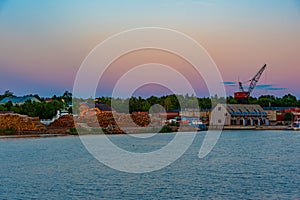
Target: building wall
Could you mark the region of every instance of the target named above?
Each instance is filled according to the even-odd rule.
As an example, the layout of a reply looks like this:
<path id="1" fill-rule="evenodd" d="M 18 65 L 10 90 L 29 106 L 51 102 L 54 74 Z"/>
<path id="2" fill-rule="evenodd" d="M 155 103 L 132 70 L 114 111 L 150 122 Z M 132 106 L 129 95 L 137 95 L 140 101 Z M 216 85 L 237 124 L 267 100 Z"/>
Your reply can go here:
<path id="1" fill-rule="evenodd" d="M 273 122 L 275 122 L 277 119 L 277 111 L 275 110 L 265 110 L 265 111 L 267 114 L 268 119 Z"/>
<path id="2" fill-rule="evenodd" d="M 180 116 L 191 117 L 200 117 L 201 113 L 201 111 L 199 110 L 193 110 L 195 109 L 191 110 L 180 111 Z"/>
<path id="3" fill-rule="evenodd" d="M 223 104 L 218 104 L 212 111 L 210 117 L 210 124 L 213 125 L 223 125 L 227 126 L 230 125 L 231 119 L 231 117 L 228 112 L 226 108 Z"/>
<path id="4" fill-rule="evenodd" d="M 166 120 L 177 118 L 175 117 L 179 117 L 179 112 L 167 112 L 165 113 L 159 113 L 159 117 L 163 118 L 164 119 L 168 119 Z"/>
<path id="5" fill-rule="evenodd" d="M 208 120 L 210 115 L 210 111 L 206 111 L 194 110 L 186 110 L 184 111 L 180 111 L 179 115 L 182 117 L 186 117 L 191 118 L 195 117 L 199 118 L 203 121 L 207 121 Z"/>

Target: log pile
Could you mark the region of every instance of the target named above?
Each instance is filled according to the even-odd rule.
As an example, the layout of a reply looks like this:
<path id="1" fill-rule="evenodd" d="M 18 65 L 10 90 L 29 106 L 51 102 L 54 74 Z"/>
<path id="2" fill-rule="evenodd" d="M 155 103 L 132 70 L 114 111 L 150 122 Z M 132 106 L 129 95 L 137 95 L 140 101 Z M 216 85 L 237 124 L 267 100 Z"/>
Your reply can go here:
<path id="1" fill-rule="evenodd" d="M 117 125 L 113 115 L 112 112 L 103 112 L 101 111 L 97 113 L 97 119 L 100 126 L 100 127 L 105 128 L 107 128 L 109 126 L 115 126 Z"/>
<path id="2" fill-rule="evenodd" d="M 96 131 L 97 133 L 98 128 L 104 128 L 106 133 L 111 134 L 120 134 L 124 132 L 117 126 L 117 125 L 113 115 L 112 112 L 104 112 L 96 108 L 88 108 L 83 110 L 82 110 L 80 115 L 79 116 L 74 118 L 77 124 L 77 128 L 85 128 L 90 131 Z M 59 125 L 58 122 L 57 125 Z"/>
<path id="3" fill-rule="evenodd" d="M 112 112 L 107 112 L 99 111 L 96 113 L 97 121 L 95 122 L 90 122 L 93 127 L 95 126 L 98 127 L 105 128 L 108 134 L 120 134 L 124 133 L 119 127 L 116 122 L 114 118 L 114 116 Z"/>
<path id="4" fill-rule="evenodd" d="M 39 117 L 31 117 L 31 119 L 37 128 L 38 130 L 42 131 L 46 131 L 47 130 L 46 126 L 42 123 L 41 122 Z"/>
<path id="5" fill-rule="evenodd" d="M 52 123 L 51 123 L 49 127 L 71 128 L 75 127 L 74 118 L 75 122 L 88 127 L 92 130 L 94 128 L 101 128 L 106 129 L 107 133 L 113 134 L 116 133 L 124 133 L 120 128 L 129 127 L 145 127 L 149 125 L 151 121 L 149 115 L 145 114 L 122 114 L 110 111 L 102 111 L 98 109 L 89 108 L 82 111 L 80 115 L 75 118 L 71 115 L 65 115 L 59 118 Z M 157 123 L 159 123 L 160 119 L 156 119 Z"/>
<path id="6" fill-rule="evenodd" d="M 60 117 L 50 124 L 49 127 L 54 128 L 74 128 L 75 126 L 74 120 L 72 115 L 64 115 Z"/>
<path id="7" fill-rule="evenodd" d="M 68 130 L 71 128 L 76 128 L 75 124 L 74 119 L 79 123 L 85 124 L 85 126 L 89 127 L 93 130 L 93 128 L 101 128 L 105 129 L 105 132 L 110 134 L 121 133 L 125 133 L 119 128 L 134 127 L 145 127 L 149 125 L 152 127 L 154 123 L 159 124 L 161 119 L 152 118 L 152 123 L 150 124 L 151 120 L 148 114 L 122 114 L 114 112 L 89 109 L 85 114 L 77 117 L 73 117 L 73 115 L 64 115 L 57 119 L 48 126 L 43 125 L 40 121 L 38 117 L 29 117 L 25 115 L 15 114 L 0 114 L 0 130 L 11 129 L 17 133 L 24 134 L 36 131 L 47 133 L 57 129 L 62 130 Z"/>
<path id="8" fill-rule="evenodd" d="M 122 127 L 145 127 L 149 125 L 151 121 L 151 120 L 149 116 L 144 114 L 118 114 L 117 116 L 116 114 L 116 118 L 117 124 L 118 124 Z"/>
<path id="9" fill-rule="evenodd" d="M 86 113 L 87 114 L 78 117 L 77 121 L 82 123 L 86 123 L 90 126 L 93 127 L 99 127 L 106 128 L 109 126 L 116 126 L 118 125 L 122 127 L 145 127 L 149 125 L 151 121 L 149 115 L 145 114 L 124 114 L 114 112 L 114 113 L 110 112 L 97 111 L 97 112 L 92 114 L 90 115 Z M 154 121 L 158 123 L 160 123 L 160 119 L 155 119 Z M 95 112 L 95 110 L 91 111 Z"/>
<path id="10" fill-rule="evenodd" d="M 145 127 L 149 125 L 151 121 L 151 120 L 149 116 L 150 115 L 140 114 L 132 114 L 131 117 L 134 123 L 139 126 L 141 127 Z"/>
<path id="11" fill-rule="evenodd" d="M 25 115 L 15 114 L 0 114 L 0 129 L 5 129 L 10 128 L 16 131 L 16 133 L 22 133 L 25 131 L 39 131 L 42 129 L 42 125 L 41 127 L 36 126 L 35 121 L 37 120 L 36 118 L 32 118 Z M 38 120 L 39 122 L 39 119 Z"/>

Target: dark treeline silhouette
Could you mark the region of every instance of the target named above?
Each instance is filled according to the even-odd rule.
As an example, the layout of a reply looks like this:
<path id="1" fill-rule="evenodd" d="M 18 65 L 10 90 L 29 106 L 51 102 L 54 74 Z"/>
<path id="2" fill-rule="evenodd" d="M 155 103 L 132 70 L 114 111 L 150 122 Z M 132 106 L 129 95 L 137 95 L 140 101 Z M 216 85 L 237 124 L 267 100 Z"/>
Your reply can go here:
<path id="1" fill-rule="evenodd" d="M 95 99 L 86 99 L 85 102 L 110 105 L 116 111 L 121 113 L 134 112 L 140 111 L 149 112 L 149 108 L 152 112 L 156 112 L 178 110 L 189 108 L 198 108 L 202 110 L 207 110 L 212 108 L 217 103 L 221 103 L 238 104 L 237 100 L 230 96 L 225 99 L 224 97 L 219 98 L 216 96 L 210 98 L 206 97 L 199 98 L 192 95 L 173 95 L 175 94 L 158 97 L 152 96 L 148 98 L 136 97 L 127 98 L 127 99 L 107 97 L 100 97 Z M 73 100 L 73 107 L 76 108 L 80 105 L 75 102 L 81 102 L 84 100 L 76 101 L 80 99 L 73 99 L 72 98 L 72 93 L 66 91 L 60 96 L 54 95 L 50 98 L 41 97 L 37 94 L 33 95 L 31 94 L 26 96 L 34 96 L 41 102 L 35 102 L 27 101 L 20 105 L 14 105 L 11 101 L 4 104 L 0 104 L 0 111 L 11 111 L 15 113 L 24 114 L 31 116 L 37 116 L 43 119 L 49 119 L 56 115 L 57 111 L 67 109 L 71 114 L 72 110 L 72 100 Z M 288 94 L 281 97 L 276 97 L 272 95 L 263 95 L 257 98 L 252 96 L 249 100 L 249 104 L 258 104 L 263 107 L 300 107 L 300 101 L 295 96 Z M 6 97 L 16 97 L 11 91 L 5 91 L 4 94 L 0 95 L 0 101 Z M 154 105 L 161 105 L 159 106 L 152 106 Z"/>
<path id="2" fill-rule="evenodd" d="M 216 103 L 221 103 L 236 104 L 239 102 L 231 96 L 227 97 L 226 99 L 222 97 L 220 99 L 216 96 L 210 98 L 206 97 L 201 98 L 193 96 L 185 95 L 169 95 L 165 96 L 159 97 L 152 96 L 148 98 L 137 97 L 133 97 L 126 99 L 106 97 L 101 97 L 96 99 L 96 103 L 102 103 L 110 105 L 112 100 L 114 102 L 112 107 L 117 111 L 122 112 L 122 105 L 129 103 L 129 112 L 142 111 L 149 111 L 149 108 L 154 105 L 157 104 L 161 105 L 165 110 L 180 110 L 182 107 L 187 108 L 194 108 L 195 99 L 197 101 L 200 109 L 205 110 L 211 109 Z M 257 104 L 263 107 L 300 107 L 300 101 L 294 95 L 288 94 L 281 97 L 276 97 L 272 95 L 263 95 L 259 97 L 250 97 L 249 104 Z M 179 102 L 181 102 L 181 106 Z"/>

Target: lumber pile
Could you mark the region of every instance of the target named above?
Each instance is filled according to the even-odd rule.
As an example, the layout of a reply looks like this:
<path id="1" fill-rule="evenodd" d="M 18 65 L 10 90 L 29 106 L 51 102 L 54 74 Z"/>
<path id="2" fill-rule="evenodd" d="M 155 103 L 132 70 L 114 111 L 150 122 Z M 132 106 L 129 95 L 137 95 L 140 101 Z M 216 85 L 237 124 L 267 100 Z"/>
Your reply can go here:
<path id="1" fill-rule="evenodd" d="M 149 125 L 151 121 L 151 120 L 149 116 L 150 115 L 140 114 L 132 114 L 131 117 L 134 123 L 139 126 L 141 127 L 145 127 Z"/>
<path id="2" fill-rule="evenodd" d="M 100 128 L 100 127 L 105 129 L 105 133 L 110 134 L 120 134 L 124 133 L 117 125 L 115 119 L 114 121 L 114 116 L 112 112 L 105 112 L 101 111 L 98 109 L 88 109 L 84 111 L 82 113 L 77 119 L 76 117 L 76 122 L 80 123 L 85 124 L 93 130 L 93 128 Z"/>
<path id="3" fill-rule="evenodd" d="M 46 131 L 47 130 L 46 126 L 42 123 L 41 122 L 39 117 L 31 117 L 31 119 L 34 124 L 38 130 L 42 131 Z"/>
<path id="4" fill-rule="evenodd" d="M 99 127 L 106 128 L 109 126 L 116 126 L 118 125 L 122 127 L 137 127 L 137 126 L 141 127 L 145 127 L 149 125 L 151 121 L 149 115 L 145 114 L 128 114 L 112 112 L 106 111 L 107 112 L 101 111 L 99 110 L 95 112 L 95 110 L 90 110 L 91 114 L 85 112 L 85 114 L 78 117 L 77 121 L 81 123 L 85 123 L 92 127 Z M 157 123 L 160 123 L 160 119 L 153 120 Z"/>
<path id="5" fill-rule="evenodd" d="M 99 111 L 101 112 L 98 112 L 96 116 L 97 116 L 98 124 L 99 122 L 100 127 L 105 128 L 107 128 L 109 126 L 116 126 L 116 122 L 112 113 L 113 112 L 105 112 Z"/>
<path id="6" fill-rule="evenodd" d="M 106 112 L 100 111 L 98 108 L 97 110 L 93 109 L 90 109 L 81 113 L 83 113 L 85 114 L 81 114 L 76 120 L 76 122 L 82 123 L 86 123 L 87 124 L 91 127 L 99 127 L 105 128 L 109 125 L 114 125 L 116 124 L 114 120 L 114 118 L 112 112 Z"/>
<path id="7" fill-rule="evenodd" d="M 106 128 L 107 133 L 110 134 L 124 134 L 125 132 L 118 127 L 120 126 L 114 125 L 108 125 Z"/>
<path id="8" fill-rule="evenodd" d="M 26 116 L 28 115 L 12 114 L 0 114 L 0 129 L 5 129 L 10 128 L 14 130 L 18 133 L 22 133 L 25 131 L 37 131 L 41 130 L 42 126 L 42 124 L 41 127 L 36 126 L 35 122 L 38 120 L 39 122 L 39 119 L 37 118 L 33 118 Z"/>
<path id="9" fill-rule="evenodd" d="M 109 134 L 118 133 L 124 133 L 120 128 L 129 127 L 145 127 L 149 125 L 151 121 L 149 115 L 145 114 L 137 114 L 139 113 L 131 114 L 125 114 L 117 113 L 114 111 L 103 111 L 96 108 L 86 108 L 81 110 L 80 115 L 75 118 L 76 123 L 83 124 L 91 129 L 96 128 L 102 128 L 106 130 Z M 67 127 L 71 128 L 75 126 L 72 116 L 65 115 L 54 121 L 50 126 L 53 127 Z M 156 124 L 160 124 L 161 119 L 155 119 Z"/>
<path id="10" fill-rule="evenodd" d="M 116 118 L 117 124 L 118 124 L 122 127 L 144 127 L 148 126 L 151 121 L 150 117 L 148 115 L 142 114 L 119 114 L 115 116 L 117 117 Z"/>
<path id="11" fill-rule="evenodd" d="M 50 124 L 49 127 L 54 128 L 54 127 L 57 128 L 74 128 L 75 126 L 74 120 L 72 115 L 64 115 L 60 117 Z"/>

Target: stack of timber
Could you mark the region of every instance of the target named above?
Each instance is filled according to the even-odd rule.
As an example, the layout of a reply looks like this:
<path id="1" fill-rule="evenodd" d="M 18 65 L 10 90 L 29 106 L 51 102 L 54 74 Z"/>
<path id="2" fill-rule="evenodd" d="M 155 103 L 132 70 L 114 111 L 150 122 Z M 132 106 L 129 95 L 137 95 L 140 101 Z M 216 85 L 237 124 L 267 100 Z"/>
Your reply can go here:
<path id="1" fill-rule="evenodd" d="M 107 134 L 120 134 L 124 133 L 117 125 L 116 121 L 115 121 L 113 113 L 110 111 L 102 111 L 97 108 L 89 108 L 84 110 L 83 110 L 76 120 L 78 127 L 83 126 L 81 125 L 86 124 L 91 130 L 95 130 L 97 133 L 97 129 L 101 128 L 104 129 Z M 84 127 L 85 126 L 81 127 L 84 128 Z"/>
<path id="2" fill-rule="evenodd" d="M 74 128 L 75 126 L 74 120 L 72 115 L 64 115 L 60 117 L 50 124 L 49 127 L 54 128 Z"/>
<path id="3" fill-rule="evenodd" d="M 125 127 L 145 127 L 149 125 L 151 121 L 149 115 L 141 114 L 118 114 L 116 117 L 117 122 L 120 126 Z"/>
<path id="4" fill-rule="evenodd" d="M 13 129 L 16 133 L 20 134 L 38 131 L 44 130 L 46 128 L 39 122 L 39 118 L 37 117 L 33 118 L 26 115 L 14 114 L 0 114 L 0 129 L 4 130 L 5 129 Z"/>

